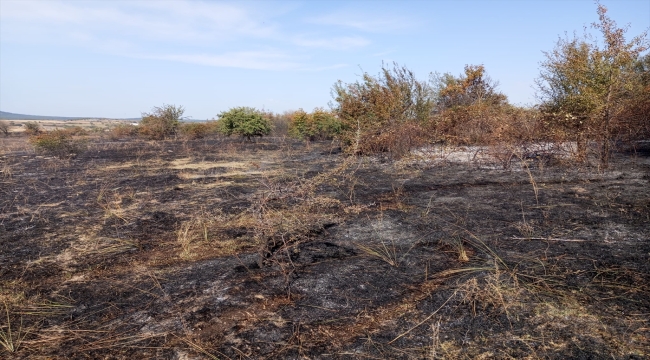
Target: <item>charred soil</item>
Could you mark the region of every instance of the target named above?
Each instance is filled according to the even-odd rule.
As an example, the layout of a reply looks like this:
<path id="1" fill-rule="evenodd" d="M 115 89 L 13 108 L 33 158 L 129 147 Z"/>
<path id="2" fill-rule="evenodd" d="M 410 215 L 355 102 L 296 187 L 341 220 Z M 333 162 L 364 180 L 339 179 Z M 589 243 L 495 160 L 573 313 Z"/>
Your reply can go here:
<path id="1" fill-rule="evenodd" d="M 347 157 L 329 142 L 307 144 L 279 139 L 264 139 L 252 144 L 226 138 L 189 141 L 92 141 L 83 155 L 62 160 L 12 148 L 0 156 L 0 350 L 1 358 L 120 359 L 149 358 L 171 359 L 354 358 L 465 358 L 638 359 L 650 357 L 650 159 L 647 152 L 616 154 L 606 172 L 589 165 L 544 164 L 531 160 L 514 162 L 507 170 L 485 162 L 457 162 L 419 155 L 393 160 L 377 157 Z"/>

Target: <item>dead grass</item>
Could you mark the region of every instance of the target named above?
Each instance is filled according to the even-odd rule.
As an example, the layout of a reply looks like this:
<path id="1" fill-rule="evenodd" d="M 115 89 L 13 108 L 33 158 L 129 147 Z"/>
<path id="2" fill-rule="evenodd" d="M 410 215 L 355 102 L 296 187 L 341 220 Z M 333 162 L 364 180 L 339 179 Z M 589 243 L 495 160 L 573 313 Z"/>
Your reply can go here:
<path id="1" fill-rule="evenodd" d="M 90 144 L 90 151 L 123 154 L 118 158 L 95 156 L 65 161 L 25 155 L 4 162 L 10 175 L 0 178 L 0 228 L 3 247 L 1 293 L 6 304 L 0 325 L 0 347 L 17 349 L 11 356 L 30 358 L 44 352 L 82 357 L 159 357 L 276 358 L 333 356 L 359 358 L 544 358 L 558 354 L 569 358 L 583 356 L 577 346 L 599 356 L 647 356 L 648 325 L 643 297 L 650 292 L 643 267 L 642 226 L 648 215 L 642 177 L 618 179 L 616 174 L 577 175 L 562 168 L 515 156 L 506 170 L 483 149 L 447 149 L 433 155 L 414 155 L 395 162 L 380 158 L 327 158 L 327 145 L 313 143 L 309 150 L 285 142 L 252 144 L 196 142 L 179 143 L 134 141 L 128 143 Z"/>
<path id="2" fill-rule="evenodd" d="M 12 353 L 16 352 L 20 348 L 22 343 L 24 339 L 27 335 L 27 332 L 23 328 L 22 317 L 18 325 L 14 324 L 12 331 L 12 321 L 10 316 L 8 303 L 4 302 L 4 306 L 6 315 L 6 323 L 0 327 L 0 346 L 6 351 Z"/>

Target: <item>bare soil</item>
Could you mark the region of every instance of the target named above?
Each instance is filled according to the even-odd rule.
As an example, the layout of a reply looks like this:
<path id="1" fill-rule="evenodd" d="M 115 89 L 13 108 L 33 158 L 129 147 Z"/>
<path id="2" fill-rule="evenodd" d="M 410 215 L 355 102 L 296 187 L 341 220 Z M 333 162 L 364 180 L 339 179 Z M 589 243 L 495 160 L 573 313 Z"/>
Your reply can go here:
<path id="1" fill-rule="evenodd" d="M 10 359 L 249 359 L 281 358 L 368 359 L 492 359 L 496 358 L 603 359 L 641 359 L 650 357 L 650 149 L 615 154 L 607 171 L 585 164 L 548 163 L 545 159 L 516 160 L 506 168 L 470 157 L 464 162 L 423 155 L 394 160 L 381 157 L 346 158 L 332 142 L 308 144 L 282 139 L 264 139 L 248 144 L 236 139 L 148 142 L 135 140 L 90 142 L 88 151 L 70 160 L 38 155 L 12 137 L 0 154 L 0 357 Z"/>

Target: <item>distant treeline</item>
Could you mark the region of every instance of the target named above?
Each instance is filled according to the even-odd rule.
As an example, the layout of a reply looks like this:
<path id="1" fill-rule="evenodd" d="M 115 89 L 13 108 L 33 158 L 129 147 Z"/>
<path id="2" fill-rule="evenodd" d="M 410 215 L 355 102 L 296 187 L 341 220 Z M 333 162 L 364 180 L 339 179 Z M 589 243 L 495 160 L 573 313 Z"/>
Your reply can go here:
<path id="1" fill-rule="evenodd" d="M 93 119 L 102 120 L 109 118 L 89 117 L 71 117 L 49 116 L 29 115 L 12 113 L 8 112 L 0 111 L 0 120 L 57 120 L 61 121 L 74 120 L 95 120 Z M 127 118 L 125 119 L 115 119 L 118 120 L 122 120 L 137 121 L 141 118 Z"/>

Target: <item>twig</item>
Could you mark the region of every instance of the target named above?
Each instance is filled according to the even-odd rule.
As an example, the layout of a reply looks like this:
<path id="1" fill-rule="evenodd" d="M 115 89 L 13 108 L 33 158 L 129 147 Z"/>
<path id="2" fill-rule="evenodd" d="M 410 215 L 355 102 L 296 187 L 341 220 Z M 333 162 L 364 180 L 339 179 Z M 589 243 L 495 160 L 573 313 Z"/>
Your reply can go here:
<path id="1" fill-rule="evenodd" d="M 514 237 L 513 235 L 512 239 L 517 240 L 535 240 L 550 241 L 571 242 L 589 242 L 589 240 L 579 239 L 571 239 L 553 238 L 533 237 Z"/>
<path id="2" fill-rule="evenodd" d="M 430 319 L 440 310 L 457 294 L 458 290 L 456 290 L 442 305 L 426 318 L 416 325 L 405 332 L 401 334 L 386 344 L 391 344 L 402 337 L 406 335 L 415 329 L 423 324 Z"/>

